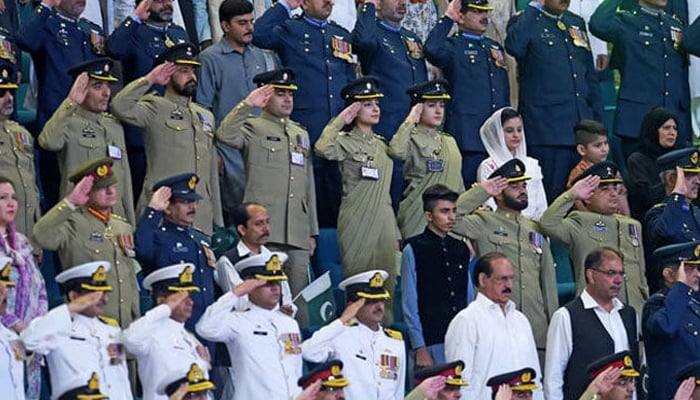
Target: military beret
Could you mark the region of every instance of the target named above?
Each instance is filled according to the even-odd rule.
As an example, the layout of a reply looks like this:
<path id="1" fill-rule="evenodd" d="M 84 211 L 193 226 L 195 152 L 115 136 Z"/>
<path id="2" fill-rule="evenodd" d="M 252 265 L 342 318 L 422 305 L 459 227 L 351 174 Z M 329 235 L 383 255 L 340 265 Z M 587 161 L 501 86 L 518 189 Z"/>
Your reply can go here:
<path id="1" fill-rule="evenodd" d="M 351 383 L 342 375 L 343 362 L 339 360 L 330 360 L 317 366 L 304 375 L 298 380 L 297 384 L 304 389 L 320 379 L 323 387 L 341 388 L 347 386 Z"/>
<path id="2" fill-rule="evenodd" d="M 188 393 L 196 393 L 216 388 L 213 382 L 207 379 L 202 369 L 196 363 L 192 363 L 185 375 L 178 378 L 169 377 L 163 382 L 157 390 L 158 393 L 164 393 L 168 396 L 170 396 L 184 383 L 188 383 Z"/>
<path id="3" fill-rule="evenodd" d="M 604 161 L 595 164 L 588 168 L 575 178 L 574 183 L 579 181 L 589 176 L 599 176 L 600 180 L 599 184 L 612 183 L 622 183 L 622 180 L 618 177 L 619 169 L 615 163 L 611 161 Z"/>
<path id="4" fill-rule="evenodd" d="M 191 43 L 180 43 L 168 48 L 156 57 L 156 65 L 166 62 L 171 62 L 177 64 L 200 66 L 201 64 L 197 59 L 198 51 L 197 46 Z"/>
<path id="5" fill-rule="evenodd" d="M 73 66 L 68 70 L 68 74 L 74 79 L 83 72 L 87 72 L 89 77 L 100 80 L 114 82 L 119 80 L 111 73 L 114 63 L 110 58 L 98 58 L 79 63 Z"/>
<path id="6" fill-rule="evenodd" d="M 193 284 L 193 273 L 196 267 L 190 263 L 183 263 L 168 266 L 158 269 L 146 276 L 143 281 L 143 285 L 146 290 L 152 291 L 154 287 L 167 287 L 168 290 L 173 292 L 182 291 L 199 291 L 200 289 L 197 285 Z"/>
<path id="7" fill-rule="evenodd" d="M 118 180 L 112 169 L 113 161 L 110 157 L 104 157 L 104 158 L 89 160 L 82 163 L 69 175 L 68 180 L 75 184 L 85 177 L 90 176 L 94 177 L 93 188 L 101 188 L 116 184 Z"/>
<path id="8" fill-rule="evenodd" d="M 700 384 L 700 361 L 694 361 L 682 367 L 676 375 L 675 378 L 678 381 L 682 381 L 690 377 L 693 377 L 697 380 L 695 381 L 696 385 Z"/>
<path id="9" fill-rule="evenodd" d="M 424 368 L 419 369 L 414 372 L 414 376 L 417 385 L 426 379 L 435 376 L 444 376 L 446 379 L 446 384 L 456 386 L 467 386 L 468 382 L 462 378 L 461 373 L 464 370 L 465 363 L 459 360 L 449 363 L 445 363 Z"/>
<path id="10" fill-rule="evenodd" d="M 508 183 L 524 181 L 531 179 L 531 177 L 525 175 L 525 165 L 520 159 L 514 158 L 505 163 L 500 167 L 494 171 L 489 175 L 489 179 L 495 177 L 502 177 L 506 179 Z"/>
<path id="11" fill-rule="evenodd" d="M 95 400 L 108 398 L 106 394 L 101 393 L 99 385 L 99 379 L 97 373 L 93 372 L 87 384 L 70 389 L 59 396 L 57 400 Z"/>
<path id="12" fill-rule="evenodd" d="M 78 286 L 82 289 L 88 291 L 111 291 L 112 289 L 107 282 L 107 273 L 111 268 L 111 264 L 106 261 L 94 261 L 72 267 L 62 272 L 55 277 L 56 282 L 65 286 Z"/>
<path id="13" fill-rule="evenodd" d="M 286 262 L 288 258 L 287 254 L 280 252 L 273 252 L 250 256 L 236 263 L 234 267 L 239 273 L 243 279 L 260 279 L 273 281 L 278 280 L 287 280 L 287 276 L 282 269 L 282 265 Z"/>
<path id="14" fill-rule="evenodd" d="M 341 91 L 341 96 L 345 102 L 346 105 L 350 104 L 356 101 L 360 101 L 370 99 L 380 98 L 384 96 L 379 89 L 379 83 L 377 78 L 372 76 L 365 76 L 360 78 L 359 78 L 343 87 Z"/>
<path id="15" fill-rule="evenodd" d="M 166 178 L 156 183 L 153 187 L 153 192 L 164 186 L 171 188 L 171 197 L 189 200 L 199 200 L 204 198 L 195 191 L 199 179 L 198 175 L 191 173 L 184 173 Z"/>
<path id="16" fill-rule="evenodd" d="M 368 299 L 390 299 L 390 293 L 384 287 L 384 282 L 390 276 L 386 271 L 377 269 L 364 272 L 354 275 L 346 279 L 339 283 L 339 288 L 345 291 L 348 298 L 351 299 L 363 298 Z"/>
<path id="17" fill-rule="evenodd" d="M 509 385 L 513 391 L 532 391 L 538 387 L 535 382 L 536 374 L 535 370 L 531 368 L 524 368 L 519 370 L 499 375 L 492 377 L 487 381 L 486 385 L 491 387 L 494 393 L 498 391 L 500 385 L 505 384 Z"/>
<path id="18" fill-rule="evenodd" d="M 587 368 L 590 380 L 592 380 L 605 370 L 611 367 L 616 368 L 622 368 L 621 375 L 627 377 L 636 377 L 640 376 L 639 372 L 634 369 L 631 356 L 629 351 L 624 351 L 603 357 L 590 364 Z"/>
<path id="19" fill-rule="evenodd" d="M 10 280 L 10 274 L 13 266 L 11 257 L 0 257 L 0 283 L 3 283 L 7 287 L 13 287 L 17 284 L 14 281 Z"/>
<path id="20" fill-rule="evenodd" d="M 18 87 L 16 80 L 16 75 L 14 71 L 15 65 L 3 59 L 0 59 L 0 89 L 17 89 Z"/>
<path id="21" fill-rule="evenodd" d="M 447 81 L 443 79 L 434 80 L 414 85 L 408 88 L 406 92 L 410 96 L 412 105 L 429 100 L 446 100 L 451 98 L 448 92 L 449 88 Z"/>
<path id="22" fill-rule="evenodd" d="M 695 173 L 700 173 L 700 157 L 697 149 L 693 147 L 671 151 L 657 158 L 657 164 L 662 171 L 671 170 L 680 167 L 684 172 Z"/>
<path id="23" fill-rule="evenodd" d="M 258 87 L 268 84 L 276 88 L 288 90 L 297 90 L 297 86 L 295 83 L 295 74 L 293 70 L 289 68 L 284 68 L 282 69 L 274 70 L 261 73 L 254 76 L 253 81 Z"/>

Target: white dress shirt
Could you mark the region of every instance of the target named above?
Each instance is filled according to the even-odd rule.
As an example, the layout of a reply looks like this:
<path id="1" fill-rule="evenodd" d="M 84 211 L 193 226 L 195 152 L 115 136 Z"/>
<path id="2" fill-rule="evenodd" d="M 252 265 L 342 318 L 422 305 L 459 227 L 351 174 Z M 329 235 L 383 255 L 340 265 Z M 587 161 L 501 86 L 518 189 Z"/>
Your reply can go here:
<path id="1" fill-rule="evenodd" d="M 171 309 L 167 304 L 161 304 L 147 312 L 144 316 L 133 322 L 123 333 L 123 339 L 126 349 L 137 357 L 139 375 L 143 388 L 143 400 L 167 400 L 168 396 L 157 394 L 157 388 L 164 385 L 164 380 L 176 375 L 181 372 L 183 377 L 187 374 L 192 364 L 196 363 L 208 379 L 209 362 L 203 358 L 205 347 L 196 339 L 194 335 L 186 330 L 183 323 L 170 319 Z"/>
<path id="2" fill-rule="evenodd" d="M 302 346 L 302 354 L 305 359 L 312 362 L 324 362 L 330 359 L 340 359 L 343 363 L 343 375 L 352 383 L 344 389 L 347 399 L 378 400 L 399 400 L 404 398 L 406 361 L 404 341 L 388 335 L 381 327 L 377 331 L 373 331 L 368 327 L 360 323 L 345 325 L 338 318 L 330 324 L 315 332 L 312 337 L 306 340 Z"/>
<path id="3" fill-rule="evenodd" d="M 197 332 L 204 339 L 226 343 L 232 364 L 231 375 L 235 390 L 233 400 L 265 399 L 270 400 L 294 399 L 302 390 L 296 383 L 302 374 L 301 335 L 297 322 L 276 309 L 267 310 L 250 303 L 250 309 L 243 311 L 231 311 L 240 299 L 231 292 L 227 292 L 208 308 L 195 327 Z"/>
<path id="4" fill-rule="evenodd" d="M 20 336 L 26 349 L 46 356 L 48 363 L 52 389 L 52 399 L 56 399 L 65 392 L 76 387 L 74 382 L 81 382 L 84 386 L 89 380 L 93 372 L 97 373 L 100 385 L 100 391 L 105 394 L 112 400 L 132 400 L 126 362 L 126 355 L 121 342 L 121 329 L 107 324 L 99 319 L 88 317 L 78 314 L 71 315 L 67 305 L 62 305 L 53 309 L 46 314 L 33 320 Z"/>
<path id="5" fill-rule="evenodd" d="M 445 338 L 445 353 L 448 362 L 461 360 L 466 364 L 461 376 L 470 384 L 462 389 L 463 397 L 469 399 L 491 399 L 492 389 L 485 384 L 490 377 L 518 370 L 527 367 L 536 370 L 537 380 L 542 376 L 537 351 L 531 326 L 525 315 L 516 309 L 515 303 L 509 300 L 504 309 L 481 293 L 479 293 L 474 301 L 456 315 L 450 323 Z M 540 384 L 539 388 L 533 391 L 533 400 L 544 400 Z"/>
<path id="6" fill-rule="evenodd" d="M 0 324 L 0 388 L 3 388 L 3 396 L 9 400 L 25 400 L 24 385 L 24 362 L 25 354 L 18 335 L 13 331 Z"/>
<path id="7" fill-rule="evenodd" d="M 548 329 L 547 338 L 544 387 L 546 400 L 559 400 L 563 399 L 564 376 L 573 347 L 571 320 L 569 312 L 565 307 L 561 307 L 554 313 Z M 619 310 L 625 306 L 618 298 L 613 299 L 613 309 L 609 313 L 600 306 L 585 289 L 580 295 L 584 309 L 593 309 L 596 315 L 614 342 L 615 348 L 615 353 L 629 349 L 628 337 Z"/>

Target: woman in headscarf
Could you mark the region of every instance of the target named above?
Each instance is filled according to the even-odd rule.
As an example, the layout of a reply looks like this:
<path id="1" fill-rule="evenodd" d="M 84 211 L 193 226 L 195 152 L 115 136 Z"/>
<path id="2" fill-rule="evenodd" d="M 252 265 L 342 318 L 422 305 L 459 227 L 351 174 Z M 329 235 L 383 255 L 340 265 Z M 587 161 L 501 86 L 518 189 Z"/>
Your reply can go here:
<path id="1" fill-rule="evenodd" d="M 345 277 L 377 268 L 385 269 L 390 275 L 384 286 L 393 295 L 397 267 L 398 242 L 401 238 L 393 211 L 389 192 L 394 164 L 388 155 L 388 146 L 372 129 L 379 121 L 380 116 L 379 99 L 384 96 L 379 90 L 376 78 L 364 76 L 345 86 L 340 93 L 347 107 L 325 127 L 315 146 L 316 153 L 321 157 L 339 162 L 343 183 L 342 199 L 339 212 L 337 234 Z M 387 300 L 385 322 L 390 322 L 392 302 Z"/>
<path id="2" fill-rule="evenodd" d="M 640 136 L 639 150 L 630 155 L 627 161 L 628 178 L 625 183 L 628 191 L 628 199 L 632 217 L 638 220 L 642 220 L 646 212 L 655 204 L 662 201 L 665 197 L 665 189 L 660 177 L 660 170 L 655 161 L 658 157 L 674 149 L 678 135 L 678 124 L 675 115 L 668 109 L 661 107 L 657 107 L 648 112 L 643 119 L 640 129 Z"/>
<path id="3" fill-rule="evenodd" d="M 444 118 L 445 102 L 451 97 L 448 93 L 447 82 L 443 80 L 436 80 L 412 86 L 406 91 L 411 98 L 412 108 L 409 114 L 390 141 L 389 154 L 396 159 L 404 162 L 403 176 L 408 185 L 404 191 L 404 197 L 399 206 L 397 218 L 402 237 L 405 239 L 422 233 L 426 225 L 423 209 L 422 194 L 429 187 L 436 184 L 442 184 L 459 193 L 464 192 L 464 183 L 461 175 L 462 157 L 456 142 L 452 136 L 438 130 Z"/>
<path id="4" fill-rule="evenodd" d="M 14 331 L 18 334 L 22 332 L 33 319 L 45 314 L 48 309 L 48 300 L 45 282 L 41 273 L 35 262 L 32 246 L 25 235 L 16 231 L 15 219 L 18 207 L 24 207 L 24 204 L 18 204 L 13 182 L 4 177 L 0 177 L 0 257 L 9 257 L 12 261 L 9 278 L 16 285 L 7 291 L 7 309 L 5 314 L 0 317 L 0 321 L 5 327 Z M 42 357 L 37 354 L 27 359 L 26 368 L 26 396 L 28 400 L 39 399 L 41 387 L 41 371 Z M 0 265 L 1 270 L 6 265 Z"/>
<path id="5" fill-rule="evenodd" d="M 511 159 L 518 158 L 525 164 L 526 174 L 531 177 L 527 187 L 528 199 L 528 207 L 522 211 L 522 215 L 539 221 L 542 214 L 547 207 L 547 202 L 542 180 L 542 172 L 537 160 L 526 155 L 526 145 L 524 129 L 521 115 L 514 109 L 510 107 L 505 107 L 493 113 L 482 125 L 480 131 L 480 136 L 489 157 L 481 163 L 477 171 L 477 181 L 482 182 L 487 180 L 491 173 Z M 493 199 L 489 199 L 486 204 L 495 210 L 497 206 Z"/>

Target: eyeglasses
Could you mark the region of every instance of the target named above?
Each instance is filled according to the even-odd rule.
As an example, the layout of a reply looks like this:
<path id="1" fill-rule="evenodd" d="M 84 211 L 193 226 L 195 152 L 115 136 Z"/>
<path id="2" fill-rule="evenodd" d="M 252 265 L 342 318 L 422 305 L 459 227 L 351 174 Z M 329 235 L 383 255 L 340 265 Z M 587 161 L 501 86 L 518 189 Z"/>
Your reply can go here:
<path id="1" fill-rule="evenodd" d="M 613 278 L 617 276 L 621 277 L 622 279 L 626 278 L 626 272 L 622 271 L 606 270 L 601 270 L 593 268 L 590 269 L 592 270 L 601 273 L 605 275 L 609 278 Z"/>

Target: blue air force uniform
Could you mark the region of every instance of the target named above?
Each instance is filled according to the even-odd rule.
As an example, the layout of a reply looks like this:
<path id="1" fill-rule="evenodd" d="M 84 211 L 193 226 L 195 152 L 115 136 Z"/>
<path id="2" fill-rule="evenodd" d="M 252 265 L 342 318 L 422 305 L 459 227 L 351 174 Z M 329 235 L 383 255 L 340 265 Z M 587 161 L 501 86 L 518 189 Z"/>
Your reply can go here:
<path id="1" fill-rule="evenodd" d="M 675 282 L 671 287 L 665 286 L 649 298 L 643 307 L 642 320 L 642 329 L 648 366 L 648 399 L 672 399 L 680 383 L 673 378 L 676 373 L 683 365 L 700 359 L 700 294 L 682 282 Z M 654 252 L 654 256 L 665 262 L 683 262 L 696 267 L 700 262 L 693 253 L 699 245 L 693 242 L 663 246 Z M 659 276 L 662 271 L 657 271 Z"/>
<path id="2" fill-rule="evenodd" d="M 674 113 L 678 122 L 678 135 L 677 143 L 684 144 L 690 140 L 690 96 L 688 80 L 688 57 L 681 43 L 683 39 L 683 23 L 663 11 L 637 5 L 629 10 L 618 10 L 621 0 L 606 0 L 597 8 L 590 21 L 591 32 L 602 39 L 612 43 L 615 49 L 617 66 L 621 75 L 621 79 L 615 116 L 614 133 L 629 141 L 637 141 L 643 116 L 654 107 L 663 106 Z"/>
<path id="3" fill-rule="evenodd" d="M 95 58 L 104 54 L 104 46 L 105 36 L 101 27 L 81 17 L 76 18 L 67 15 L 42 3 L 25 23 L 16 38 L 17 42 L 21 49 L 30 53 L 36 67 L 39 87 L 37 114 L 38 126 L 42 127 L 69 93 L 73 80 L 67 71 L 75 64 Z"/>
<path id="4" fill-rule="evenodd" d="M 496 110 L 510 105 L 510 90 L 505 62 L 505 52 L 502 46 L 495 41 L 482 35 L 465 32 L 461 32 L 448 38 L 453 22 L 450 18 L 442 17 L 426 39 L 425 50 L 427 60 L 442 70 L 450 85 L 451 100 L 447 103 L 445 131 L 455 137 L 457 143 L 467 166 L 466 153 L 478 153 L 483 154 L 472 168 L 463 168 L 463 177 L 466 183 L 475 181 L 477 167 L 486 156 L 486 151 L 480 138 L 479 131 L 482 124 Z"/>
<path id="5" fill-rule="evenodd" d="M 519 100 L 519 110 L 522 114 L 530 155 L 539 160 L 543 168 L 548 199 L 552 200 L 565 189 L 568 173 L 581 158 L 575 151 L 573 128 L 580 119 L 591 119 L 602 121 L 603 111 L 600 89 L 587 36 L 586 23 L 581 17 L 568 11 L 561 15 L 553 14 L 543 7 L 533 2 L 521 12 L 512 17 L 508 23 L 505 45 L 508 52 L 516 58 L 518 64 Z"/>
<path id="6" fill-rule="evenodd" d="M 410 98 L 406 91 L 409 86 L 427 81 L 427 69 L 423 54 L 423 45 L 419 37 L 414 33 L 398 25 L 393 25 L 375 17 L 376 11 L 373 3 L 365 3 L 359 9 L 358 18 L 352 34 L 352 43 L 361 63 L 363 74 L 375 76 L 379 79 L 381 88 L 386 97 L 380 99 L 382 114 L 379 123 L 373 128 L 375 132 L 390 140 L 410 110 Z"/>
<path id="7" fill-rule="evenodd" d="M 143 268 L 146 275 L 158 269 L 175 264 L 192 263 L 195 267 L 192 284 L 202 289 L 190 294 L 194 303 L 192 317 L 185 323 L 188 330 L 194 331 L 194 326 L 207 307 L 215 301 L 214 286 L 214 270 L 216 261 L 211 246 L 209 236 L 191 226 L 183 226 L 170 221 L 164 218 L 164 212 L 147 207 L 139 220 L 134 235 L 137 257 Z M 163 185 L 171 187 L 173 191 L 172 197 L 183 198 L 195 201 L 196 197 L 189 198 L 193 191 L 185 189 L 179 182 L 183 181 L 182 177 L 186 176 L 186 184 L 194 174 L 187 173 L 166 179 L 156 184 L 154 190 Z"/>
<path id="8" fill-rule="evenodd" d="M 290 18 L 286 3 L 280 2 L 267 10 L 256 22 L 253 43 L 258 47 L 274 50 L 280 57 L 284 66 L 294 70 L 299 88 L 294 97 L 295 103 L 291 119 L 305 126 L 313 143 L 317 140 L 322 130 L 331 118 L 339 113 L 345 107 L 340 92 L 343 87 L 355 79 L 355 71 L 356 57 L 352 54 L 351 37 L 350 33 L 339 25 L 331 21 L 320 21 L 304 14 Z"/>
<path id="9" fill-rule="evenodd" d="M 683 44 L 685 48 L 689 53 L 700 57 L 700 17 L 698 17 L 685 31 L 683 40 Z"/>
<path id="10" fill-rule="evenodd" d="M 306 127 L 312 144 L 316 142 L 326 124 L 344 108 L 344 102 L 340 95 L 341 89 L 355 79 L 356 56 L 352 53 L 351 34 L 339 25 L 331 21 L 318 20 L 304 14 L 290 18 L 289 6 L 282 0 L 266 11 L 255 23 L 253 44 L 261 48 L 274 50 L 280 57 L 284 66 L 294 70 L 298 87 L 294 97 L 294 109 L 290 119 Z M 313 156 L 315 184 L 318 204 L 325 204 L 318 211 L 319 226 L 324 227 L 335 227 L 337 218 L 341 195 L 341 178 L 337 163 Z"/>

